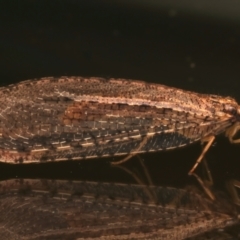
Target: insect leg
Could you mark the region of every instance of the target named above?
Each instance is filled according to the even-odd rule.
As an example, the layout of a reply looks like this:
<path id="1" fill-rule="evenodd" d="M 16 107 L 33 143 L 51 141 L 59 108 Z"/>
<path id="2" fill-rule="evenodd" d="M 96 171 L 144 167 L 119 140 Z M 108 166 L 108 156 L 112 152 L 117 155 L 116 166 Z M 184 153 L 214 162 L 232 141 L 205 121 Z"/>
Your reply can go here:
<path id="1" fill-rule="evenodd" d="M 131 153 L 121 160 L 113 162 L 110 163 L 113 165 L 117 165 L 125 162 L 132 158 L 133 156 L 137 155 L 140 150 L 146 143 L 148 139 L 148 135 L 146 135 L 142 140 L 138 147 L 133 151 L 136 153 Z"/>
<path id="2" fill-rule="evenodd" d="M 208 166 L 208 164 L 206 158 L 204 157 L 202 161 L 203 167 L 203 177 L 205 185 L 210 187 L 214 185 L 214 184 L 211 172 Z"/>
<path id="3" fill-rule="evenodd" d="M 140 178 L 138 174 L 137 174 L 125 167 L 121 165 L 116 165 L 112 166 L 115 167 L 119 168 L 123 170 L 127 173 L 134 178 L 137 183 L 142 186 L 146 194 L 152 201 L 153 202 L 157 203 L 158 202 L 157 199 L 158 198 L 155 192 L 148 186 L 154 186 L 154 185 L 150 176 L 148 170 L 143 161 L 139 156 L 137 156 L 140 164 L 143 169 L 145 177 L 147 178 L 145 182 L 142 177 L 142 175 Z"/>
<path id="4" fill-rule="evenodd" d="M 191 175 L 193 175 L 197 180 L 204 190 L 206 194 L 210 197 L 211 200 L 215 200 L 215 196 L 214 195 L 211 191 L 205 184 L 201 178 L 195 173 L 191 173 Z"/>
<path id="5" fill-rule="evenodd" d="M 236 123 L 231 127 L 227 129 L 225 134 L 226 136 L 227 137 L 228 137 L 230 142 L 233 143 L 240 143 L 240 138 L 238 139 L 233 139 L 233 138 L 236 134 L 238 131 L 239 129 L 240 131 L 240 125 L 238 121 L 237 123 Z"/>
<path id="6" fill-rule="evenodd" d="M 196 162 L 192 168 L 189 172 L 189 173 L 187 174 L 192 175 L 194 171 L 200 162 L 201 162 L 205 155 L 208 150 L 212 144 L 215 138 L 215 136 L 209 136 L 207 137 L 202 139 L 202 142 L 207 142 L 207 143 L 202 151 L 202 152 L 196 161 Z"/>
<path id="7" fill-rule="evenodd" d="M 236 188 L 240 188 L 240 181 L 235 180 L 231 180 L 227 182 L 226 185 L 227 188 L 235 204 L 240 205 L 240 198 L 237 190 L 236 189 Z"/>

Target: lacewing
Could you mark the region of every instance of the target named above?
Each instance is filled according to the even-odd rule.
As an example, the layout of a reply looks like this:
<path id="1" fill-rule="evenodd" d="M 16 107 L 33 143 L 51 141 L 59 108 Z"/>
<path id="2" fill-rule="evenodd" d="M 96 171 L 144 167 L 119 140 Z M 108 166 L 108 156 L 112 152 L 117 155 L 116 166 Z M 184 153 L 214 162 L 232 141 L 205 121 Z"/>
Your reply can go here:
<path id="1" fill-rule="evenodd" d="M 211 145 L 216 135 L 225 132 L 231 143 L 239 143 L 240 139 L 232 139 L 239 129 L 240 112 L 238 103 L 233 98 L 196 93 L 162 85 L 135 80 L 74 77 L 48 77 L 24 81 L 19 83 L 0 88 L 0 161 L 10 163 L 24 163 L 97 158 L 125 155 L 165 150 L 183 147 L 200 140 L 207 143 L 191 172 L 192 173 Z"/>

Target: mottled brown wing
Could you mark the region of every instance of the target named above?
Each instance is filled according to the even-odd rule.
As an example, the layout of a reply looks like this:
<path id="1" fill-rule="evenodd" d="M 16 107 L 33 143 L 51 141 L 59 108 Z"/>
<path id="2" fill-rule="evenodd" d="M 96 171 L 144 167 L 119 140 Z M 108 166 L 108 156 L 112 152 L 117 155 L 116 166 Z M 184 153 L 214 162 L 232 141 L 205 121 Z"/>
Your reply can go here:
<path id="1" fill-rule="evenodd" d="M 185 146 L 208 135 L 218 134 L 232 124 L 228 115 L 219 116 L 211 113 L 211 104 L 206 104 L 204 108 L 199 108 L 204 100 L 205 95 L 201 95 L 182 91 L 155 84 L 148 84 L 138 81 L 114 80 L 107 80 L 95 78 L 88 79 L 79 77 L 64 77 L 60 78 L 45 78 L 38 80 L 32 80 L 9 86 L 0 89 L 1 94 L 0 101 L 0 139 L 1 161 L 10 162 L 38 162 L 51 160 L 53 161 L 73 159 L 84 159 L 111 156 L 125 155 L 131 153 L 136 153 L 165 150 Z M 145 144 L 140 145 L 145 138 Z M 198 110 L 194 103 L 198 105 Z"/>

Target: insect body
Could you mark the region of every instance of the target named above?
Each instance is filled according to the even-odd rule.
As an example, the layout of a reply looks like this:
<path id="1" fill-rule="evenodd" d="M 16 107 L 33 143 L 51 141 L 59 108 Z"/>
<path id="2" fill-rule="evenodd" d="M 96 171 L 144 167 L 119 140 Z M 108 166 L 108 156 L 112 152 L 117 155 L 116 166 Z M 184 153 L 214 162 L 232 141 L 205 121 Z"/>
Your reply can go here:
<path id="1" fill-rule="evenodd" d="M 71 159 L 86 159 L 111 156 L 116 156 L 172 149 L 188 145 L 199 140 L 208 142 L 197 162 L 200 162 L 203 156 L 212 143 L 216 135 L 225 131 L 231 142 L 240 142 L 232 139 L 239 128 L 240 111 L 237 103 L 234 99 L 212 95 L 207 95 L 195 93 L 161 85 L 132 80 L 73 77 L 48 77 L 40 79 L 30 80 L 0 88 L 0 161 L 11 163 L 23 163 L 66 160 Z"/>

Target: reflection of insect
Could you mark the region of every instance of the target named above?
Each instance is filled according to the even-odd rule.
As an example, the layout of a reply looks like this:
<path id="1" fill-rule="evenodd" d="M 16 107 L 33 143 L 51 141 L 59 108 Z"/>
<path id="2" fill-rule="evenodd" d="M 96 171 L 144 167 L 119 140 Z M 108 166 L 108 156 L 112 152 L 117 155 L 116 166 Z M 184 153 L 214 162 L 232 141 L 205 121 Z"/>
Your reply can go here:
<path id="1" fill-rule="evenodd" d="M 58 78 L 48 77 L 37 80 L 29 80 L 5 87 L 0 88 L 0 137 L 1 161 L 12 163 L 20 163 L 39 162 L 51 160 L 86 159 L 109 156 L 116 156 L 139 153 L 173 149 L 188 145 L 199 140 L 207 143 L 191 172 L 192 173 L 196 166 L 201 160 L 213 141 L 215 136 L 225 131 L 231 142 L 236 143 L 240 140 L 232 140 L 239 127 L 239 109 L 236 101 L 228 97 L 221 97 L 213 95 L 205 95 L 156 84 L 151 84 L 140 81 L 117 79 L 110 79 L 74 77 L 62 77 Z"/>
<path id="2" fill-rule="evenodd" d="M 135 185 L 81 181 L 42 180 L 36 179 L 22 179 L 18 181 L 14 180 L 0 181 L 1 202 L 0 207 L 1 214 L 0 218 L 4 223 L 0 230 L 1 239 L 107 239 L 111 240 L 124 239 L 138 240 L 143 239 L 152 239 L 178 240 L 187 238 L 188 240 L 213 239 L 237 239 L 237 232 L 232 231 L 233 227 L 239 228 L 238 210 L 228 198 L 225 192 L 216 193 L 217 201 L 213 202 L 197 192 L 195 188 L 182 189 L 158 186 Z"/>

